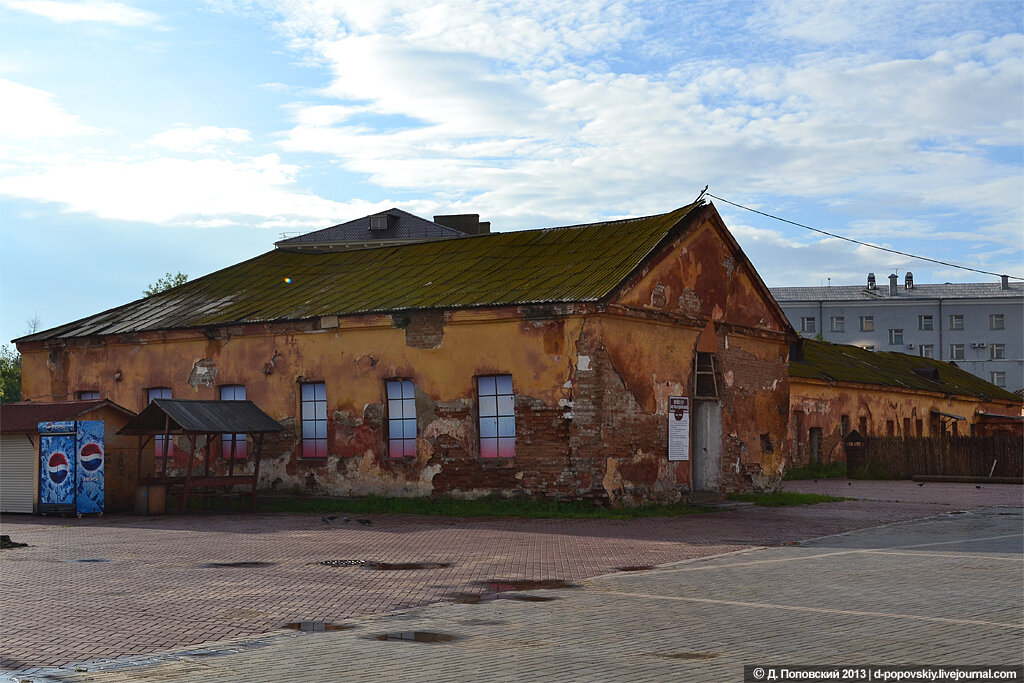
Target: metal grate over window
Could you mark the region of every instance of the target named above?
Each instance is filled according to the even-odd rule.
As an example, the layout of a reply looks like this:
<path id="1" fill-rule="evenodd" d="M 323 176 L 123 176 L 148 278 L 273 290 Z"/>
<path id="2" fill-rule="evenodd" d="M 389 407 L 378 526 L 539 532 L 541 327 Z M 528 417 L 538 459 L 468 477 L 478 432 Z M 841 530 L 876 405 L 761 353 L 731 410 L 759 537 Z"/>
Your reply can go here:
<path id="1" fill-rule="evenodd" d="M 417 430 L 414 386 L 411 380 L 403 379 L 399 380 L 387 380 L 386 389 L 388 403 L 389 455 L 396 458 L 416 455 L 416 444 Z"/>
<path id="2" fill-rule="evenodd" d="M 515 442 L 516 432 L 512 375 L 492 375 L 477 377 L 480 438 L 480 452 L 482 458 L 510 458 L 515 456 Z"/>

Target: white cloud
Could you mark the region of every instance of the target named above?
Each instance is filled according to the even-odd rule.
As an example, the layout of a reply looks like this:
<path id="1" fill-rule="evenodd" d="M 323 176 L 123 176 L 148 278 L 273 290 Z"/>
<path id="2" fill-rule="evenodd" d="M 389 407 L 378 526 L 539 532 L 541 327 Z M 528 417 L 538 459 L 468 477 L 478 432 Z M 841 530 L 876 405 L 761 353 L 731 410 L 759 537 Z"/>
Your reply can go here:
<path id="1" fill-rule="evenodd" d="M 30 141 L 48 138 L 64 138 L 74 136 L 101 134 L 102 130 L 80 123 L 77 117 L 66 112 L 54 102 L 54 96 L 49 92 L 4 79 L 0 79 L 0 102 L 4 102 L 0 109 L 0 139 Z"/>
<path id="2" fill-rule="evenodd" d="M 136 26 L 154 24 L 159 20 L 159 16 L 151 12 L 132 7 L 121 3 L 102 0 L 89 0 L 70 2 L 63 2 L 55 0 L 6 0 L 5 5 L 13 9 L 20 10 L 42 16 L 58 22 L 73 22 L 84 21 L 129 26 Z"/>
<path id="3" fill-rule="evenodd" d="M 227 143 L 242 143 L 251 141 L 251 136 L 247 130 L 236 128 L 224 128 L 213 126 L 203 126 L 196 128 L 190 128 L 182 126 L 177 126 L 159 133 L 150 138 L 149 143 L 156 146 L 180 152 L 195 152 L 210 153 L 219 147 Z"/>

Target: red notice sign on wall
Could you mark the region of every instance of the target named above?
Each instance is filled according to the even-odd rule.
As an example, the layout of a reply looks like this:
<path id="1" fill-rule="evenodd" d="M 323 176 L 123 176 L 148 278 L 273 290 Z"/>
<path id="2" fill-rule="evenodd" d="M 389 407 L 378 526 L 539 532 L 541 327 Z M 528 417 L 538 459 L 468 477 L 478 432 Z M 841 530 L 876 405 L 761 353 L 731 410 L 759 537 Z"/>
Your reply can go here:
<path id="1" fill-rule="evenodd" d="M 690 418 L 689 397 L 671 396 L 669 400 L 668 421 L 668 456 L 670 461 L 684 461 L 689 460 L 689 446 Z"/>

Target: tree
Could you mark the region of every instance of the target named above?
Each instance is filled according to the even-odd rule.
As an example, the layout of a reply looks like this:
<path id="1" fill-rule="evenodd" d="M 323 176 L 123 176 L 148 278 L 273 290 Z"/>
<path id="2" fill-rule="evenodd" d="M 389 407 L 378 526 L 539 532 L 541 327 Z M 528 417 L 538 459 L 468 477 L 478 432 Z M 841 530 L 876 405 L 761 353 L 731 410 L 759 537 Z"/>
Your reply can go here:
<path id="1" fill-rule="evenodd" d="M 22 357 L 18 351 L 5 345 L 0 345 L 0 404 L 21 401 L 21 389 Z"/>
<path id="2" fill-rule="evenodd" d="M 152 296 L 156 294 L 178 286 L 184 284 L 188 279 L 188 275 L 180 272 L 173 274 L 167 272 L 164 277 L 158 278 L 157 281 L 149 285 L 142 293 L 147 297 Z"/>

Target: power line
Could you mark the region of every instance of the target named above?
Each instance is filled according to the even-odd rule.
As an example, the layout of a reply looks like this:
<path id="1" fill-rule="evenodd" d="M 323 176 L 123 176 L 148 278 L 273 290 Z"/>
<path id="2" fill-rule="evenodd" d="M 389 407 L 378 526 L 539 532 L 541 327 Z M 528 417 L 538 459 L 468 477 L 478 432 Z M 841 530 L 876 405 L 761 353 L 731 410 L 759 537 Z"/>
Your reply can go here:
<path id="1" fill-rule="evenodd" d="M 915 259 L 973 272 L 1000 277 L 1004 274 L 987 271 L 900 251 L 861 241 L 816 228 L 783 218 L 742 205 L 715 195 L 707 191 L 705 195 L 742 209 L 782 222 L 838 239 L 879 250 Z M 1017 280 L 1024 280 L 1024 277 L 1014 276 L 1007 276 Z"/>

